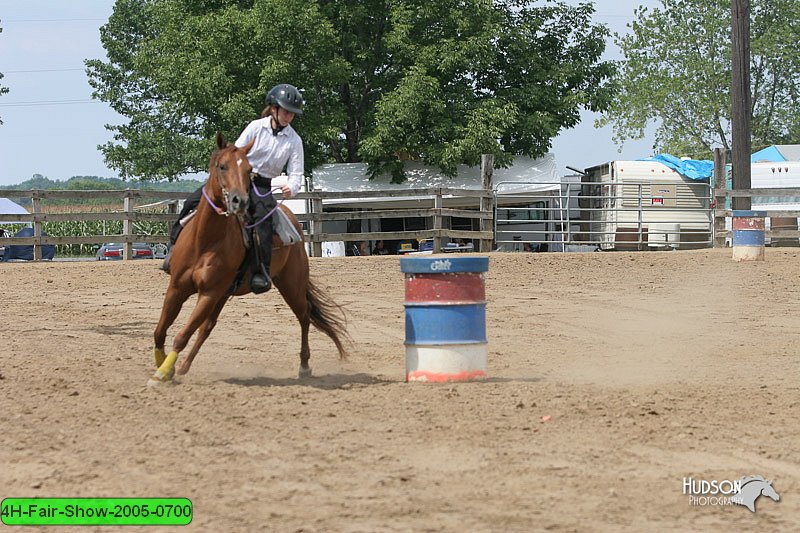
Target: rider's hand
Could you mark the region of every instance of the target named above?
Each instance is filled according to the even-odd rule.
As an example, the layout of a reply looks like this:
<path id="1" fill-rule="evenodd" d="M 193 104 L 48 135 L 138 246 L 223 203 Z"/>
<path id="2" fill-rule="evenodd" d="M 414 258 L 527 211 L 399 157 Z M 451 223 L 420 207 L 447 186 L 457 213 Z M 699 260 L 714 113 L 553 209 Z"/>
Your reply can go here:
<path id="1" fill-rule="evenodd" d="M 292 191 L 290 187 L 286 185 L 285 185 L 281 187 L 282 193 L 284 198 L 287 199 L 291 198 L 293 196 Z"/>

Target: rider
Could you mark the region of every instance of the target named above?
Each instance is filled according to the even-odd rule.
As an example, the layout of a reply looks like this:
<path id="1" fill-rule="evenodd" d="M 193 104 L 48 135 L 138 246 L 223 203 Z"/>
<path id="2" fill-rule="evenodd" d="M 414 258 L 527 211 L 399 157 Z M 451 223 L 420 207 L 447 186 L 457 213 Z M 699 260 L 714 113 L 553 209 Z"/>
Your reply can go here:
<path id="1" fill-rule="evenodd" d="M 278 84 L 266 94 L 266 106 L 260 118 L 249 123 L 234 144 L 242 148 L 255 138 L 255 143 L 247 154 L 248 160 L 253 168 L 253 182 L 258 193 L 250 191 L 249 215 L 252 223 L 259 223 L 255 228 L 258 243 L 254 244 L 259 253 L 259 269 L 251 278 L 251 290 L 257 294 L 269 290 L 272 284 L 269 272 L 272 248 L 272 217 L 262 220 L 277 204 L 271 193 L 271 180 L 285 168 L 288 177 L 287 184 L 281 187 L 284 198 L 290 198 L 299 191 L 302 183 L 304 167 L 304 152 L 301 138 L 290 125 L 296 115 L 302 115 L 304 100 L 298 89 L 291 84 Z M 175 243 L 182 227 L 180 221 L 200 202 L 201 194 L 199 189 L 185 201 L 183 209 L 171 232 L 171 244 Z M 166 262 L 165 270 L 169 271 Z"/>

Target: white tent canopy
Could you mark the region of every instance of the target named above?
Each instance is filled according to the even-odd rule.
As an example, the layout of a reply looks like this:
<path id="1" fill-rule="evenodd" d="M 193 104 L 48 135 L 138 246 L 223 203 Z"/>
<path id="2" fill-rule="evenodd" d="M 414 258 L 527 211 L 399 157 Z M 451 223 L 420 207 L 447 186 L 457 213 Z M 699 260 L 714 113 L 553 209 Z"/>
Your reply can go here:
<path id="1" fill-rule="evenodd" d="M 451 178 L 444 175 L 437 168 L 414 162 L 407 162 L 405 166 L 407 181 L 401 184 L 391 183 L 391 175 L 380 175 L 370 181 L 367 164 L 361 163 L 333 164 L 321 165 L 314 170 L 312 180 L 312 190 L 328 192 L 358 192 L 403 190 L 442 187 L 466 190 L 481 190 L 480 167 L 457 166 L 457 176 Z M 499 192 L 507 195 L 540 193 L 560 190 L 560 179 L 557 173 L 554 154 L 549 154 L 537 160 L 525 157 L 516 157 L 511 167 L 495 169 L 493 173 L 493 188 Z M 325 199 L 325 204 L 352 208 L 364 207 L 373 209 L 396 208 L 433 207 L 433 197 L 403 196 L 390 198 Z M 475 203 L 469 199 L 443 196 L 444 207 L 462 207 Z"/>
<path id="2" fill-rule="evenodd" d="M 29 212 L 23 207 L 7 198 L 0 198 L 0 224 L 12 224 L 20 222 L 2 220 L 2 215 L 13 214 L 29 214 Z"/>
<path id="3" fill-rule="evenodd" d="M 401 184 L 391 183 L 391 175 L 381 175 L 369 180 L 367 165 L 362 163 L 328 164 L 317 167 L 313 173 L 313 189 L 330 192 L 385 190 L 403 190 L 413 188 L 446 187 L 475 190 L 481 189 L 480 167 L 458 166 L 456 176 L 452 178 L 445 176 L 436 168 L 413 162 L 405 163 L 407 181 Z M 547 154 L 542 158 L 536 160 L 525 157 L 516 157 L 511 167 L 494 169 L 492 186 L 501 187 L 503 193 L 532 192 L 560 190 L 559 179 L 554 154 Z"/>

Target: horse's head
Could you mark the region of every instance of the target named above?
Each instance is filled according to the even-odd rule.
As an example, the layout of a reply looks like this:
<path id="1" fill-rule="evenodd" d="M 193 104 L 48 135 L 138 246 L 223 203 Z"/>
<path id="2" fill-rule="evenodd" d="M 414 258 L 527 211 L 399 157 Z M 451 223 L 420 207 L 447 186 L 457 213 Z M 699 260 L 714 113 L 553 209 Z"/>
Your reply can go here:
<path id="1" fill-rule="evenodd" d="M 249 192 L 252 168 L 247 158 L 247 154 L 254 144 L 255 139 L 242 148 L 238 148 L 234 145 L 228 145 L 222 134 L 218 133 L 216 140 L 217 148 L 211 158 L 209 182 L 214 189 L 214 195 L 221 199 L 228 213 L 240 216 L 245 213 L 249 202 Z"/>
<path id="2" fill-rule="evenodd" d="M 777 502 L 780 500 L 780 496 L 773 487 L 771 481 L 767 481 L 761 488 L 761 494 L 770 498 Z"/>

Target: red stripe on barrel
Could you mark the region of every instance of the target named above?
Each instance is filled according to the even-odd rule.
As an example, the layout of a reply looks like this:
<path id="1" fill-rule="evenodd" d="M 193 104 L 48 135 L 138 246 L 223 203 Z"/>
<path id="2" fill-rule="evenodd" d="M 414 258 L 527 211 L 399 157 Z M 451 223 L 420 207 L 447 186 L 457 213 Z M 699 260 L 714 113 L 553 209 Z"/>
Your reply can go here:
<path id="1" fill-rule="evenodd" d="M 733 226 L 733 230 L 765 230 L 765 219 L 762 217 L 738 217 L 734 216 L 732 224 Z"/>
<path id="2" fill-rule="evenodd" d="M 466 272 L 462 273 L 434 274 L 407 274 L 405 281 L 405 296 L 406 302 L 429 302 L 444 303 L 463 302 L 468 303 L 485 301 L 485 287 L 482 273 L 475 273 Z"/>

